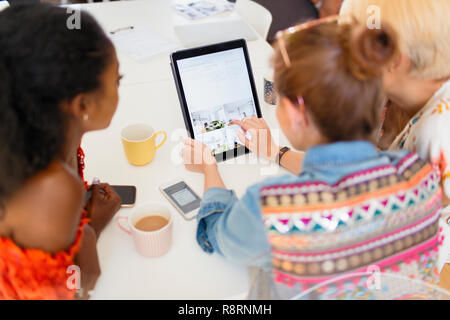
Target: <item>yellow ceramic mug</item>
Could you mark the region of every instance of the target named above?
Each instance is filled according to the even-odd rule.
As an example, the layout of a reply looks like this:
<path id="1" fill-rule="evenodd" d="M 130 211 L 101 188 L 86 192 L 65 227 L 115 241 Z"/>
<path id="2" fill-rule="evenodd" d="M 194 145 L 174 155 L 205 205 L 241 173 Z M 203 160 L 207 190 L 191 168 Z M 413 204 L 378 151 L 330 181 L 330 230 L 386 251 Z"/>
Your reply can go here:
<path id="1" fill-rule="evenodd" d="M 149 163 L 153 160 L 156 150 L 164 144 L 167 138 L 167 133 L 164 131 L 159 131 L 155 133 L 153 128 L 145 124 L 133 124 L 123 129 L 121 134 L 124 150 L 127 158 L 130 163 L 137 166 L 145 165 Z M 156 146 L 156 137 L 161 134 L 164 134 L 164 140 Z"/>

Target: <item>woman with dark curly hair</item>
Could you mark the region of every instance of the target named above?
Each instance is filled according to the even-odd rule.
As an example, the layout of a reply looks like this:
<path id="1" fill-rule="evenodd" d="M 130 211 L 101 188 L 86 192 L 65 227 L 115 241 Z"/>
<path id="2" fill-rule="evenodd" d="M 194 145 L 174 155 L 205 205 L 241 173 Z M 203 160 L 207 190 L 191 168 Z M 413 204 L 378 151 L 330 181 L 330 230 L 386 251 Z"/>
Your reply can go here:
<path id="1" fill-rule="evenodd" d="M 118 87 L 121 77 L 118 72 L 118 63 L 114 47 L 97 23 L 89 14 L 81 12 L 81 29 L 67 29 L 68 14 L 65 9 L 43 4 L 15 5 L 0 13 L 0 238 L 0 299 L 72 299 L 79 296 L 85 298 L 87 292 L 93 288 L 100 273 L 96 248 L 97 237 L 120 207 L 120 198 L 107 183 L 91 187 L 92 196 L 86 206 L 84 201 L 87 184 L 83 181 L 84 155 L 79 147 L 84 133 L 108 127 L 118 105 Z M 81 291 L 77 285 L 81 281 Z"/>

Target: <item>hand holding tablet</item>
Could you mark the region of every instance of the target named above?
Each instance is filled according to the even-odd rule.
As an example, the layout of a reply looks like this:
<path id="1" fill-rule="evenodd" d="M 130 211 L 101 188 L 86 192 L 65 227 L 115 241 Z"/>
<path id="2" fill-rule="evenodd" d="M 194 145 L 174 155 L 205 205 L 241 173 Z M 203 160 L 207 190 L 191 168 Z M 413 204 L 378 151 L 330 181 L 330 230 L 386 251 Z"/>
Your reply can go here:
<path id="1" fill-rule="evenodd" d="M 272 135 L 271 131 L 265 120 L 262 118 L 251 117 L 253 118 L 248 119 L 245 121 L 234 121 L 232 122 L 242 128 L 237 132 L 238 137 L 250 151 L 270 160 L 275 160 L 280 148 L 274 141 Z"/>
<path id="2" fill-rule="evenodd" d="M 244 154 L 250 151 L 242 145 L 237 133 L 240 127 L 232 121 L 240 121 L 254 117 L 261 117 L 261 113 L 253 78 L 245 40 L 241 39 L 208 46 L 175 52 L 171 56 L 171 65 L 186 127 L 191 137 L 207 145 L 213 152 L 218 161 Z"/>

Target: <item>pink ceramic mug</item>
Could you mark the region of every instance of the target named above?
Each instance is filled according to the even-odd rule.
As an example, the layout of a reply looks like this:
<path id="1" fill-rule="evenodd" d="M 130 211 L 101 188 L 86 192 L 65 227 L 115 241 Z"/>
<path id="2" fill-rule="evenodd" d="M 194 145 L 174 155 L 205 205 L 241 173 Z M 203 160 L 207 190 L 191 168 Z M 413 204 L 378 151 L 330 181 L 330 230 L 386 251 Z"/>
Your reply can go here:
<path id="1" fill-rule="evenodd" d="M 128 217 L 124 216 L 119 216 L 116 221 L 120 229 L 132 236 L 137 250 L 140 254 L 146 257 L 158 257 L 164 255 L 170 249 L 172 241 L 172 216 L 169 208 L 164 204 L 157 202 L 150 202 L 135 207 Z M 135 227 L 136 223 L 141 219 L 147 216 L 156 216 L 154 215 L 165 217 L 169 223 L 160 229 L 153 231 L 144 231 L 140 230 Z M 128 221 L 126 227 L 120 223 L 124 220 Z"/>

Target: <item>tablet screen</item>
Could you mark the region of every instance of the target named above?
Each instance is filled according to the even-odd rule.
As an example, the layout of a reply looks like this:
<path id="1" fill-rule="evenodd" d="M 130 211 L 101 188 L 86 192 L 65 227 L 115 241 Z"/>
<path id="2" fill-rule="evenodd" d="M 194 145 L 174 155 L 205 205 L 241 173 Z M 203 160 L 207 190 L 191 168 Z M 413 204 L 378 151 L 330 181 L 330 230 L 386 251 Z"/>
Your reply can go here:
<path id="1" fill-rule="evenodd" d="M 205 143 L 216 155 L 230 150 L 243 147 L 236 134 L 241 127 L 231 124 L 231 120 L 241 120 L 257 115 L 250 79 L 248 72 L 243 47 L 177 60 L 177 64 L 195 139 Z"/>

